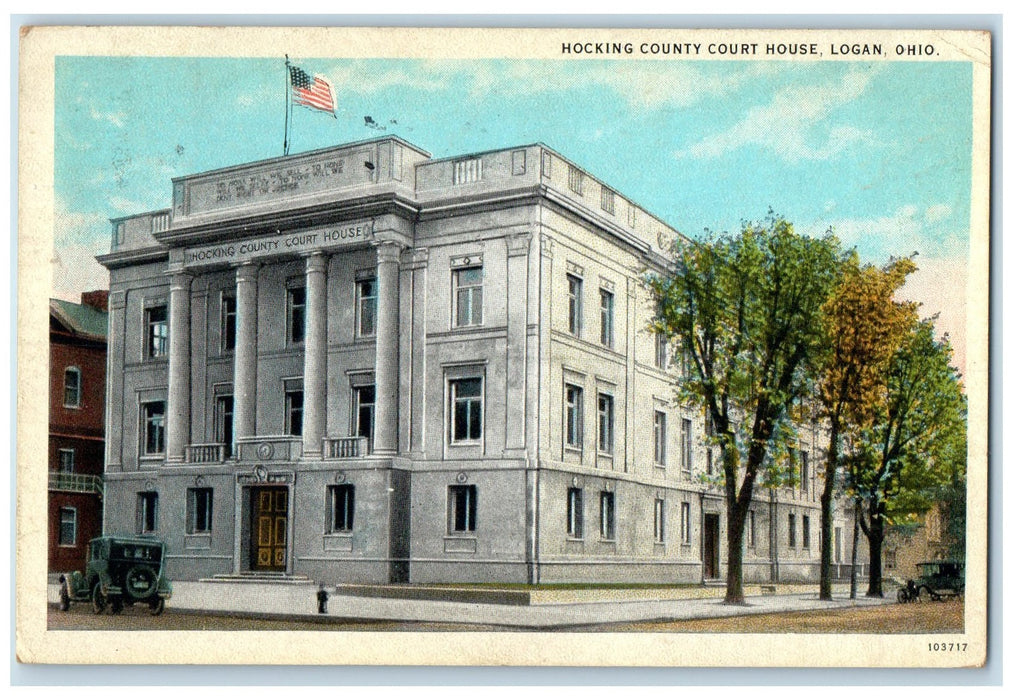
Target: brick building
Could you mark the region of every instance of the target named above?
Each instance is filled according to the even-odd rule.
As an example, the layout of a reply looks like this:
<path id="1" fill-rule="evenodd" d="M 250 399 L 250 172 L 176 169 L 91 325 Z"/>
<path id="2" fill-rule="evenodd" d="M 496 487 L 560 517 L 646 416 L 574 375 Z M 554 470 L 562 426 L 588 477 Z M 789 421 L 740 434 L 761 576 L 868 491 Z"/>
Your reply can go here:
<path id="1" fill-rule="evenodd" d="M 639 280 L 643 269 L 664 266 L 666 245 L 679 232 L 541 143 L 438 160 L 398 137 L 386 137 L 173 179 L 172 208 L 114 220 L 111 252 L 98 258 L 111 271 L 106 489 L 108 529 L 156 534 L 169 544 L 169 576 L 182 579 L 255 572 L 308 576 L 326 582 L 551 581 L 697 582 L 723 578 L 726 518 L 720 490 L 707 481 L 716 468 L 701 414 L 676 402 L 680 362 L 645 329 L 654 307 Z M 797 447 L 798 486 L 758 494 L 747 524 L 746 580 L 816 580 L 819 555 L 819 443 L 811 429 Z M 840 537 L 839 562 L 849 561 L 846 538 Z"/>
<path id="2" fill-rule="evenodd" d="M 50 299 L 50 397 L 48 514 L 49 518 L 49 571 L 64 572 L 83 568 L 88 541 L 102 532 L 105 387 L 106 371 L 107 291 L 82 293 L 82 304 Z"/>

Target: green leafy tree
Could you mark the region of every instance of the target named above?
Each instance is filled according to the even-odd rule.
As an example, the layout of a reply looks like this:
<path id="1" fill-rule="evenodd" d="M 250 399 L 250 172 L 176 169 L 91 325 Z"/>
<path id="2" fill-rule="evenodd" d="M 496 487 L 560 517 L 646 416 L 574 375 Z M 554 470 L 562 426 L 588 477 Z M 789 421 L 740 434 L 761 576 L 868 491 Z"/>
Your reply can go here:
<path id="1" fill-rule="evenodd" d="M 947 338 L 936 340 L 933 319 L 920 322 L 908 333 L 892 357 L 887 376 L 886 397 L 869 428 L 859 434 L 850 464 L 850 477 L 855 491 L 865 501 L 860 524 L 869 544 L 870 558 L 868 596 L 882 597 L 882 547 L 888 524 L 902 525 L 914 516 L 927 512 L 939 499 L 940 490 L 948 485 L 962 482 L 966 468 L 966 403 L 958 373 L 951 365 L 952 350 Z"/>
<path id="2" fill-rule="evenodd" d="M 727 515 L 727 574 L 726 603 L 742 603 L 743 530 L 755 487 L 776 484 L 782 477 L 776 457 L 794 442 L 794 424 L 789 413 L 806 387 L 805 371 L 822 334 L 822 307 L 838 280 L 841 258 L 838 240 L 831 235 L 818 239 L 798 235 L 789 222 L 771 213 L 763 223 L 745 224 L 739 235 L 710 236 L 701 243 L 676 242 L 672 248 L 673 266 L 664 274 L 648 274 L 645 280 L 657 303 L 657 315 L 650 329 L 678 343 L 690 369 L 681 386 L 681 399 L 702 407 L 710 421 L 713 443 L 718 445 Z"/>
<path id="3" fill-rule="evenodd" d="M 884 267 L 860 266 L 857 255 L 851 253 L 842 266 L 843 274 L 823 308 L 825 337 L 814 373 L 818 408 L 829 432 L 821 505 L 820 600 L 832 599 L 833 523 L 835 492 L 840 486 L 837 479 L 841 463 L 842 439 L 870 424 L 886 396 L 886 376 L 890 360 L 905 334 L 917 321 L 916 304 L 894 301 L 895 294 L 916 266 L 907 258 L 892 261 Z"/>

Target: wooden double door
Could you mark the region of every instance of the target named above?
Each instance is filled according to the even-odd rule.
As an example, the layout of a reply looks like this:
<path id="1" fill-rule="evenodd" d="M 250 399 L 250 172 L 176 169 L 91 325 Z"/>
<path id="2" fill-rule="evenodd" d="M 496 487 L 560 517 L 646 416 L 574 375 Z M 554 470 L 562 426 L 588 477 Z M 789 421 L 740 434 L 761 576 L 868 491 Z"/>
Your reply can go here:
<path id="1" fill-rule="evenodd" d="M 251 491 L 251 569 L 259 571 L 285 571 L 287 563 L 288 495 L 288 487 L 256 487 Z"/>

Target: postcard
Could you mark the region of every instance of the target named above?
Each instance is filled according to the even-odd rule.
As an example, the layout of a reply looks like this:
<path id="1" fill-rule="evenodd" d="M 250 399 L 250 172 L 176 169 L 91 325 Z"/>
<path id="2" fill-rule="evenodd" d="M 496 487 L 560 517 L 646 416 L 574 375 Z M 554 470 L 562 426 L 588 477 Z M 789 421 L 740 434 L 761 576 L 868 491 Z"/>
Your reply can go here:
<path id="1" fill-rule="evenodd" d="M 17 656 L 22 663 L 975 668 L 987 659 L 988 353 L 991 35 L 976 31 L 479 28 L 94 27 L 25 27 L 20 38 L 18 256 Z"/>

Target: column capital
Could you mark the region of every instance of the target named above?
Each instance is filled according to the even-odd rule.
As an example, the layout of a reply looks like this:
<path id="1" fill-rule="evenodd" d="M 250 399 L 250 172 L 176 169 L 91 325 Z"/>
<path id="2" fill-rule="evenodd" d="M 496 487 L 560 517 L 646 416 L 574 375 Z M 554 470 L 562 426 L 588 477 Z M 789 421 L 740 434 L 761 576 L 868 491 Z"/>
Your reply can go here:
<path id="1" fill-rule="evenodd" d="M 313 251 L 303 255 L 306 261 L 306 270 L 307 274 L 314 273 L 326 272 L 329 256 L 328 254 L 322 251 Z"/>
<path id="2" fill-rule="evenodd" d="M 116 310 L 125 308 L 126 304 L 126 292 L 121 290 L 110 292 L 108 299 L 108 306 L 110 310 Z"/>
<path id="3" fill-rule="evenodd" d="M 377 264 L 394 262 L 392 263 L 399 263 L 402 250 L 406 247 L 399 242 L 387 240 L 375 240 L 373 244 L 377 252 Z"/>
<path id="4" fill-rule="evenodd" d="M 237 283 L 242 282 L 257 282 L 260 267 L 261 267 L 260 263 L 254 262 L 245 262 L 235 266 Z"/>
<path id="5" fill-rule="evenodd" d="M 532 237 L 530 233 L 526 232 L 510 234 L 506 237 L 508 257 L 513 257 L 527 254 L 529 249 L 530 243 Z"/>
<path id="6" fill-rule="evenodd" d="M 543 233 L 541 236 L 541 251 L 543 256 L 549 258 L 553 258 L 553 249 L 554 239 L 550 236 Z"/>
<path id="7" fill-rule="evenodd" d="M 170 264 L 167 269 L 167 274 L 172 277 L 173 280 L 177 279 L 190 279 L 193 277 L 193 273 L 185 268 L 180 262 L 176 264 Z"/>

